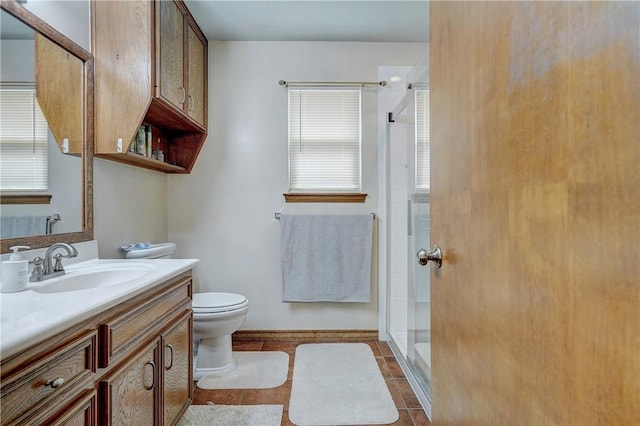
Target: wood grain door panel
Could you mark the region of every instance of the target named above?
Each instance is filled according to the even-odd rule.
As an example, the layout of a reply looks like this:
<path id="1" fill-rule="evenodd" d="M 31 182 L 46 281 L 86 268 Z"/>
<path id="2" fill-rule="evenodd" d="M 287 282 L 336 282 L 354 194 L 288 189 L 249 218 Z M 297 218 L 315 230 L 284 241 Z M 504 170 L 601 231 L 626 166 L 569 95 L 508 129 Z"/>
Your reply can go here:
<path id="1" fill-rule="evenodd" d="M 192 397 L 193 382 L 192 377 L 192 315 L 191 311 L 187 311 L 162 335 L 163 361 L 163 417 L 165 426 L 175 424 L 190 404 Z"/>
<path id="2" fill-rule="evenodd" d="M 99 383 L 99 405 L 100 409 L 99 420 L 101 425 L 117 426 L 146 425 L 152 426 L 158 424 L 156 413 L 159 407 L 159 394 L 158 346 L 157 343 L 139 351 L 135 357 Z"/>
<path id="3" fill-rule="evenodd" d="M 2 385 L 0 393 L 0 408 L 2 424 L 18 424 L 29 423 L 37 411 L 47 404 L 62 397 L 68 397 L 78 393 L 76 389 L 95 376 L 96 368 L 96 331 L 85 331 L 63 344 L 37 358 L 34 362 L 27 364 L 12 373 L 2 377 Z"/>
<path id="4" fill-rule="evenodd" d="M 206 83 L 205 79 L 207 67 L 205 60 L 207 56 L 206 51 L 206 43 L 201 40 L 191 24 L 187 28 L 188 60 L 188 98 L 187 111 L 188 115 L 204 127 L 206 127 L 205 115 Z"/>
<path id="5" fill-rule="evenodd" d="M 640 423 L 640 184 L 640 2 L 430 2 L 431 177 L 431 241 L 441 246 L 445 255 L 442 269 L 432 273 L 433 424 L 628 425 Z"/>
<path id="6" fill-rule="evenodd" d="M 184 85 L 184 15 L 173 0 L 158 1 L 157 5 L 160 15 L 160 25 L 157 31 L 158 37 L 160 37 L 160 43 L 158 43 L 159 55 L 159 70 L 160 96 L 181 110 L 186 100 L 186 89 Z"/>
<path id="7" fill-rule="evenodd" d="M 36 32 L 34 35 L 35 47 L 36 92 L 39 104 L 44 114 L 51 131 L 61 152 L 71 154 L 82 155 L 84 151 L 84 143 L 85 139 L 84 126 L 85 111 L 84 104 L 85 100 L 84 67 L 83 61 L 69 53 L 44 36 Z M 68 151 L 63 151 L 63 140 L 68 139 Z M 63 110 L 60 105 L 65 105 Z"/>

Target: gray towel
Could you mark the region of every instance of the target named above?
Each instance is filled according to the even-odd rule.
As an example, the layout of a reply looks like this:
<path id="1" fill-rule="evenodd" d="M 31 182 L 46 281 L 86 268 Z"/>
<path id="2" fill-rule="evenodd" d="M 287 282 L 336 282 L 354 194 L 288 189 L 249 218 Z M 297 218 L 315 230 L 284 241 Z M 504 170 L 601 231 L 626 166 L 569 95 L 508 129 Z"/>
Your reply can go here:
<path id="1" fill-rule="evenodd" d="M 16 238 L 21 237 L 26 237 L 38 235 L 45 235 L 47 230 L 47 216 L 3 216 L 0 220 L 0 235 L 2 239 Z"/>
<path id="2" fill-rule="evenodd" d="M 291 215 L 281 214 L 280 219 L 281 254 L 283 281 L 283 302 L 370 302 L 371 261 L 373 228 L 373 215 Z"/>

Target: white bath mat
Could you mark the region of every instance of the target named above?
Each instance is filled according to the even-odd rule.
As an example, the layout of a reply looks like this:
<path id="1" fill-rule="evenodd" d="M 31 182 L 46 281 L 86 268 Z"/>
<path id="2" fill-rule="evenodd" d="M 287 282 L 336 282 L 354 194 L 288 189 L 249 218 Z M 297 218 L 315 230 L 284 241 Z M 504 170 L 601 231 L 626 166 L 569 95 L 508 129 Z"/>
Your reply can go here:
<path id="1" fill-rule="evenodd" d="M 192 405 L 187 410 L 185 414 L 178 424 L 178 426 L 209 426 L 213 425 L 220 426 L 280 426 L 282 421 L 283 405 Z"/>
<path id="2" fill-rule="evenodd" d="M 389 424 L 398 420 L 399 414 L 370 347 L 362 343 L 329 343 L 325 344 L 304 344 L 297 347 L 295 356 L 291 397 L 288 412 L 290 421 L 297 425 L 336 425 Z"/>
<path id="3" fill-rule="evenodd" d="M 237 364 L 237 368 L 233 371 L 229 373 L 220 375 L 214 374 L 205 376 L 197 382 L 197 387 L 203 389 L 260 389 L 277 387 L 285 383 L 287 378 L 289 363 L 289 354 L 279 351 L 263 351 L 261 352 L 247 351 L 232 352 Z"/>

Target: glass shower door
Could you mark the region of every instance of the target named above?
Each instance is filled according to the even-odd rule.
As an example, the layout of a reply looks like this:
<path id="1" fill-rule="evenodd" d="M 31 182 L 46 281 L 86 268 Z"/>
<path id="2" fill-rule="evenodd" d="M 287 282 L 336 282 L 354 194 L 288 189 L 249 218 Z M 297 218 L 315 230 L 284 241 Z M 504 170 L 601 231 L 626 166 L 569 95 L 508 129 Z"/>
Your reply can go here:
<path id="1" fill-rule="evenodd" d="M 386 223 L 387 247 L 386 251 L 387 267 L 387 328 L 391 347 L 425 411 L 430 415 L 431 411 L 430 281 L 430 268 L 418 265 L 416 255 L 420 248 L 430 247 L 430 237 L 428 167 L 428 146 L 425 151 L 424 139 L 429 133 L 424 118 L 428 116 L 428 99 L 425 103 L 425 83 L 418 87 L 412 84 L 408 87 L 400 101 L 390 114 L 394 119 L 386 123 L 386 182 L 387 206 Z M 409 72 L 412 81 L 426 82 L 426 69 L 416 68 Z"/>
<path id="2" fill-rule="evenodd" d="M 408 254 L 407 264 L 409 280 L 408 284 L 408 342 L 407 353 L 408 363 L 429 400 L 431 399 L 430 290 L 430 267 L 421 266 L 417 261 L 416 254 L 421 248 L 430 248 L 430 215 L 429 192 L 430 183 L 429 168 L 429 129 L 428 88 L 415 88 L 414 99 L 407 107 L 407 116 L 411 118 L 407 144 L 409 173 L 407 174 L 408 212 L 407 216 L 408 228 L 407 250 Z"/>
<path id="3" fill-rule="evenodd" d="M 429 234 L 430 227 L 429 204 L 428 194 L 418 193 L 412 193 L 409 200 L 409 227 L 408 250 L 409 254 L 408 263 L 409 286 L 408 293 L 408 342 L 407 353 L 408 363 L 429 400 L 431 399 L 431 378 L 430 311 L 430 267 L 420 266 L 416 260 L 416 254 L 421 248 L 430 247 Z"/>

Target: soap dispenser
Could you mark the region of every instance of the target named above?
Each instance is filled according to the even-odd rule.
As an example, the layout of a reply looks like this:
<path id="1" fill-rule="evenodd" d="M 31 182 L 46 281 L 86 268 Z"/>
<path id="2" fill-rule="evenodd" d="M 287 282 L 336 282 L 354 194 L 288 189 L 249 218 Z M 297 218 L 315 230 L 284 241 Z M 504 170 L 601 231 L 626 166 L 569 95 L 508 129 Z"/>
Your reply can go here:
<path id="1" fill-rule="evenodd" d="M 2 262 L 2 269 L 0 287 L 0 292 L 5 293 L 22 291 L 27 288 L 28 270 L 28 260 L 23 260 L 21 255 L 17 252 L 21 249 L 29 249 L 29 246 L 13 246 L 9 248 L 14 252 L 10 256 L 9 260 Z"/>

